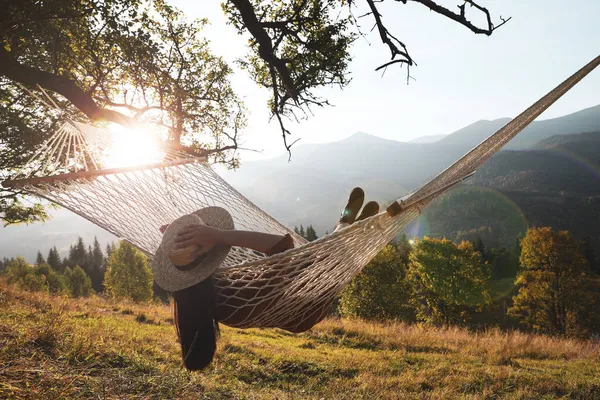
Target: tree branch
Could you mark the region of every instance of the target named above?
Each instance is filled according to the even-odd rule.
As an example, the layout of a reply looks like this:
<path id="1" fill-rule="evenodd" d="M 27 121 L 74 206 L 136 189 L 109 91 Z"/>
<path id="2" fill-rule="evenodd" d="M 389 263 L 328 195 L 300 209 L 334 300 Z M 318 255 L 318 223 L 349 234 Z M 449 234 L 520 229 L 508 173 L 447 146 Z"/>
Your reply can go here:
<path id="1" fill-rule="evenodd" d="M 131 126 L 135 123 L 135 119 L 116 111 L 102 108 L 98 106 L 90 95 L 83 90 L 74 82 L 66 77 L 50 73 L 31 67 L 21 64 L 10 55 L 5 49 L 0 47 L 0 74 L 12 80 L 31 87 L 38 85 L 44 88 L 55 92 L 63 96 L 88 117 L 92 120 L 104 120 L 114 122 L 126 126 Z"/>
<path id="2" fill-rule="evenodd" d="M 297 99 L 297 91 L 285 62 L 276 56 L 273 46 L 272 40 L 265 30 L 263 26 L 258 20 L 253 7 L 249 0 L 231 0 L 232 2 L 239 11 L 245 26 L 256 40 L 259 48 L 258 52 L 261 58 L 271 66 L 275 68 L 279 74 L 288 93 L 293 99 Z"/>
<path id="3" fill-rule="evenodd" d="M 431 0 L 396 0 L 406 4 L 407 1 L 413 1 L 424 5 L 431 10 L 444 16 L 466 27 L 476 34 L 484 34 L 490 37 L 491 33 L 509 21 L 511 17 L 507 19 L 501 18 L 502 23 L 496 26 L 492 22 L 490 13 L 488 9 L 479 5 L 472 0 L 462 0 L 465 2 L 461 5 L 458 5 L 460 12 L 459 14 L 455 13 Z M 479 28 L 471 22 L 466 19 L 465 11 L 465 7 L 467 4 L 477 9 L 485 14 L 487 21 L 487 28 Z"/>
<path id="4" fill-rule="evenodd" d="M 391 53 L 391 58 L 392 62 L 389 62 L 377 68 L 377 70 L 387 67 L 389 65 L 396 63 L 405 63 L 409 67 L 415 64 L 413 60 L 408 53 L 406 46 L 389 32 L 382 22 L 381 15 L 375 5 L 373 0 L 366 0 L 371 10 L 371 12 L 375 20 L 382 42 L 387 45 Z M 396 59 L 397 55 L 403 57 L 402 59 Z M 410 70 L 406 73 L 410 76 Z M 401 51 L 398 47 L 398 44 L 402 49 Z"/>

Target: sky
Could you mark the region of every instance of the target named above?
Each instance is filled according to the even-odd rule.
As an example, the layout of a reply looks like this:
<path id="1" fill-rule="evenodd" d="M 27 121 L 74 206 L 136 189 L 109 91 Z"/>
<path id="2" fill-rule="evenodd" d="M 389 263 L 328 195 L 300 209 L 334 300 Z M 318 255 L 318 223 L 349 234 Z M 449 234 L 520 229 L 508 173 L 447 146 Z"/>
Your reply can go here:
<path id="1" fill-rule="evenodd" d="M 600 11 L 600 0 L 581 0 L 566 2 L 562 0 L 481 0 L 480 4 L 487 7 L 497 22 L 499 16 L 513 18 L 490 36 L 476 35 L 466 28 L 435 13 L 420 4 L 388 1 L 378 5 L 384 21 L 392 33 L 406 44 L 417 65 L 411 69 L 412 80 L 407 86 L 405 69 L 389 67 L 384 76 L 374 68 L 389 60 L 389 51 L 380 41 L 375 31 L 353 44 L 350 70 L 352 81 L 345 89 L 331 88 L 319 91 L 335 106 L 313 110 L 314 114 L 309 120 L 288 124 L 295 138 L 301 138 L 299 143 L 320 143 L 340 140 L 360 131 L 393 140 L 406 141 L 428 135 L 449 134 L 480 119 L 492 119 L 515 116 L 600 53 L 600 25 L 597 21 Z M 269 113 L 266 105 L 270 92 L 256 86 L 244 72 L 234 68 L 233 86 L 249 108 L 249 124 L 243 135 L 243 145 L 263 153 L 241 152 L 242 160 L 270 157 L 283 153 L 281 134 L 275 121 L 269 123 Z M 247 37 L 238 35 L 232 26 L 227 25 L 219 1 L 170 0 L 171 4 L 183 10 L 189 18 L 208 18 L 211 24 L 205 32 L 214 53 L 231 63 L 247 53 Z M 539 118 L 544 119 L 565 115 L 600 103 L 600 72 L 595 71 L 568 93 Z M 440 3 L 451 9 L 460 2 L 456 0 L 441 0 Z M 364 19 L 363 31 L 368 33 L 372 25 Z M 472 12 L 472 20 L 476 21 L 477 14 Z"/>

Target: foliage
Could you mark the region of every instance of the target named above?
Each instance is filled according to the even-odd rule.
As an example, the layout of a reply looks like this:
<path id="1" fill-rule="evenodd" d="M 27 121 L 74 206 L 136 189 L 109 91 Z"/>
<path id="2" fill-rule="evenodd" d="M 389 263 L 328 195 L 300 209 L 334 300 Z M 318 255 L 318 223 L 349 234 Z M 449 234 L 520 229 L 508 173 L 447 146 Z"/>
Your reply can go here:
<path id="1" fill-rule="evenodd" d="M 39 265 L 47 263 L 46 262 L 40 251 L 38 251 L 36 257 L 35 265 Z"/>
<path id="2" fill-rule="evenodd" d="M 594 282 L 590 280 L 588 263 L 581 253 L 578 242 L 566 231 L 553 231 L 550 227 L 530 228 L 521 243 L 520 270 L 516 282 L 519 287 L 518 294 L 513 298 L 514 304 L 509 313 L 526 326 L 537 331 L 555 334 L 580 335 L 587 322 L 582 316 L 587 315 L 586 309 L 597 309 L 600 304 L 599 292 L 593 289 Z"/>
<path id="3" fill-rule="evenodd" d="M 34 269 L 21 257 L 17 257 L 14 261 L 9 264 L 7 268 L 8 282 L 13 284 L 22 289 L 29 291 L 47 291 L 45 276 L 34 273 Z"/>
<path id="4" fill-rule="evenodd" d="M 462 242 L 458 245 L 446 239 L 425 238 L 417 242 L 410 256 L 409 278 L 413 284 L 414 296 L 413 301 L 417 308 L 417 317 L 421 320 L 436 324 L 446 324 L 463 323 L 468 321 L 471 310 L 479 310 L 491 301 L 488 284 L 490 278 L 489 265 L 481 263 L 481 256 L 470 242 Z"/>
<path id="5" fill-rule="evenodd" d="M 64 272 L 64 276 L 69 293 L 73 297 L 87 297 L 93 294 L 93 290 L 90 278 L 80 266 L 77 265 L 73 268 L 67 267 Z"/>
<path id="6" fill-rule="evenodd" d="M 414 321 L 414 310 L 409 304 L 412 289 L 406 279 L 406 274 L 410 247 L 406 241 L 402 241 L 398 245 L 388 244 L 349 284 L 342 292 L 340 296 L 339 310 L 341 315 L 347 317 L 357 317 L 365 319 L 375 319 L 379 320 L 392 319 L 406 321 Z"/>
<path id="7" fill-rule="evenodd" d="M 152 272 L 148 264 L 146 256 L 129 243 L 121 241 L 116 249 L 112 252 L 108 262 L 104 281 L 104 285 L 108 294 L 116 298 L 128 298 L 136 302 L 146 302 L 152 300 L 153 292 L 153 277 Z"/>
<path id="8" fill-rule="evenodd" d="M 236 149 L 238 132 L 245 124 L 245 108 L 230 86 L 231 69 L 225 62 L 211 53 L 207 40 L 200 34 L 207 20 L 187 21 L 182 12 L 170 6 L 164 0 L 96 0 L 68 1 L 9 0 L 0 16 L 0 105 L 0 180 L 13 177 L 41 143 L 57 126 L 59 116 L 21 88 L 16 82 L 35 90 L 37 84 L 62 96 L 55 101 L 75 119 L 105 120 L 130 127 L 151 123 L 178 145 L 182 143 L 198 151 L 214 155 L 214 161 L 237 165 Z M 43 220 L 47 217 L 41 204 L 25 205 L 19 201 L 20 191 L 2 190 L 0 194 L 0 220 L 6 223 L 30 222 Z"/>
<path id="9" fill-rule="evenodd" d="M 313 241 L 317 239 L 318 237 L 315 230 L 312 225 L 308 225 L 305 230 L 302 224 L 299 229 L 297 226 L 294 226 L 294 232 L 309 241 Z"/>
<path id="10" fill-rule="evenodd" d="M 47 262 L 52 268 L 54 270 L 58 272 L 62 272 L 64 270 L 64 266 L 62 262 L 61 261 L 59 253 L 55 245 L 54 247 L 50 249 L 47 258 Z"/>

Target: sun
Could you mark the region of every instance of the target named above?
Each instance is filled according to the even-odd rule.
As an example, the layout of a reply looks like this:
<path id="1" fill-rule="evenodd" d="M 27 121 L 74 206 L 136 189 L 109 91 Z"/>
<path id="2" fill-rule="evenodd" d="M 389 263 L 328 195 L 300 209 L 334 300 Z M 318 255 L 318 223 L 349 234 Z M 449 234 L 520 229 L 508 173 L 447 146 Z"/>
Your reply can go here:
<path id="1" fill-rule="evenodd" d="M 108 168 L 114 168 L 129 167 L 150 164 L 160 162 L 164 156 L 164 151 L 161 151 L 160 140 L 157 134 L 147 127 L 138 127 L 130 129 L 117 125 L 110 129 L 112 140 L 111 146 L 107 149 L 106 154 L 103 158 L 103 164 Z"/>

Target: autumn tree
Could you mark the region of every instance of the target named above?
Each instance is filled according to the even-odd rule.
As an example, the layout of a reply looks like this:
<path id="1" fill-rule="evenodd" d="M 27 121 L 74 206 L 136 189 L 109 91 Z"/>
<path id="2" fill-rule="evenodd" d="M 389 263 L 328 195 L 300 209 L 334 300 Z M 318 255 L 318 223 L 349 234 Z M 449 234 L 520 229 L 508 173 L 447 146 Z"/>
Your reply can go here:
<path id="1" fill-rule="evenodd" d="M 417 308 L 417 317 L 421 320 L 436 324 L 447 324 L 464 323 L 468 321 L 470 313 L 474 310 L 479 310 L 490 302 L 488 283 L 490 276 L 489 266 L 482 263 L 481 256 L 475 249 L 472 243 L 464 241 L 458 244 L 446 239 L 434 239 L 426 237 L 416 243 L 410 257 L 409 278 L 413 284 L 414 296 L 412 300 Z"/>
<path id="2" fill-rule="evenodd" d="M 125 241 L 121 241 L 114 251 L 112 251 L 107 265 L 104 282 L 105 288 L 108 294 L 116 298 L 129 298 L 136 302 L 143 302 L 152 300 L 153 290 L 153 276 L 145 255 L 138 250 L 132 245 Z"/>
<path id="3" fill-rule="evenodd" d="M 576 240 L 566 231 L 555 231 L 548 227 L 529 229 L 521 243 L 521 252 L 520 259 L 521 269 L 517 276 L 516 283 L 519 289 L 513 299 L 514 305 L 509 310 L 509 314 L 526 326 L 540 332 L 565 335 L 578 335 L 589 321 L 584 321 L 591 316 L 589 309 L 597 309 L 600 305 L 597 288 L 593 289 L 595 283 L 590 275 L 589 265 L 582 253 Z"/>

